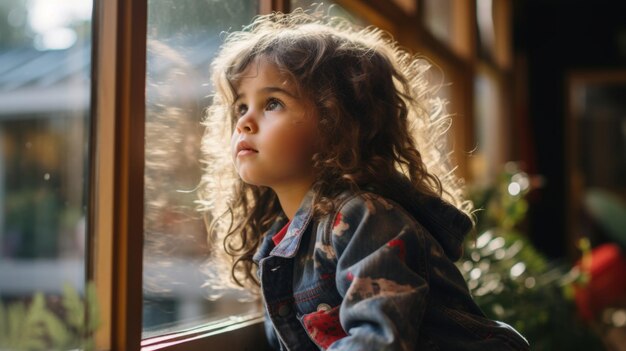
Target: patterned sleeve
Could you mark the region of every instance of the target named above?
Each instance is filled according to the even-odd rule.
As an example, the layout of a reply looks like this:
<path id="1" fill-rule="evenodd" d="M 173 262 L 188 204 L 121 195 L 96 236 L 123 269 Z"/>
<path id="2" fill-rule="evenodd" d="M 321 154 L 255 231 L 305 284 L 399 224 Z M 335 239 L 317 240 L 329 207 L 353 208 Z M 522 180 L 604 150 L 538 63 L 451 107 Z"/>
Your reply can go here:
<path id="1" fill-rule="evenodd" d="M 426 276 L 424 238 L 420 228 L 416 222 L 398 205 L 371 193 L 363 193 L 349 200 L 339 209 L 332 224 L 332 231 L 330 242 L 337 255 L 337 270 L 335 278 L 339 292 L 344 298 L 339 310 L 340 323 L 347 335 L 329 346 L 327 350 L 414 350 L 416 343 L 422 318 L 425 310 L 426 298 L 429 289 Z"/>

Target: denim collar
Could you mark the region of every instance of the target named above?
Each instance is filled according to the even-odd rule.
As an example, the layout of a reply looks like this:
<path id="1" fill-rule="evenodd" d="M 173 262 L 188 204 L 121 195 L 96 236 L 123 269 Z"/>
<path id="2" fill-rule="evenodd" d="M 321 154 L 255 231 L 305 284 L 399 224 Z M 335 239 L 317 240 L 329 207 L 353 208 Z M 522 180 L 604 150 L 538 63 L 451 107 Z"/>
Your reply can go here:
<path id="1" fill-rule="evenodd" d="M 437 197 L 414 194 L 411 203 L 407 207 L 408 212 L 429 231 L 442 246 L 448 257 L 454 262 L 462 256 L 464 238 L 472 228 L 473 224 L 467 215 L 452 205 Z M 314 196 L 313 187 L 305 195 L 288 228 L 286 235 L 275 248 L 271 238 L 287 223 L 287 219 L 284 215 L 279 217 L 267 232 L 260 248 L 252 259 L 258 263 L 260 259 L 269 255 L 290 258 L 295 256 L 300 245 L 302 237 L 313 217 L 313 208 L 312 204 Z M 373 190 L 367 188 L 363 190 Z"/>
<path id="2" fill-rule="evenodd" d="M 312 200 L 313 202 L 314 192 L 311 188 L 305 195 L 299 207 L 291 221 L 285 235 L 279 244 L 275 247 L 272 239 L 287 223 L 288 219 L 283 213 L 279 215 L 269 229 L 264 233 L 262 241 L 259 248 L 253 257 L 253 261 L 257 264 L 265 257 L 270 256 L 276 256 L 288 258 L 295 256 L 299 247 L 301 239 L 311 220 L 313 213 Z"/>
<path id="3" fill-rule="evenodd" d="M 291 221 L 284 237 L 278 245 L 271 250 L 270 255 L 288 258 L 294 257 L 299 247 L 301 239 L 311 220 L 313 213 L 313 208 L 312 204 L 314 196 L 313 188 L 311 188 L 305 195 Z M 277 233 L 280 228 L 270 233 L 272 237 Z"/>

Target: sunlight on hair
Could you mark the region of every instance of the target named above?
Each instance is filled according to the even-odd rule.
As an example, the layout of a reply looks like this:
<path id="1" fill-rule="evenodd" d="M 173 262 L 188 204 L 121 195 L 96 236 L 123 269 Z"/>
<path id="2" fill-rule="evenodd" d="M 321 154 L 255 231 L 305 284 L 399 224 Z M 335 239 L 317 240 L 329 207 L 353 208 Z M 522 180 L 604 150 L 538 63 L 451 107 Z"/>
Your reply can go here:
<path id="1" fill-rule="evenodd" d="M 428 78 L 433 65 L 422 56 L 414 55 L 399 47 L 389 34 L 375 27 L 360 28 L 344 19 L 327 15 L 322 5 L 307 10 L 297 9 L 289 14 L 276 13 L 260 16 L 242 30 L 227 35 L 219 53 L 212 65 L 212 73 L 216 91 L 203 123 L 206 129 L 202 142 L 204 172 L 198 205 L 209 223 L 209 240 L 215 243 L 228 242 L 224 248 L 240 255 L 243 265 L 251 266 L 251 256 L 263 232 L 251 233 L 258 228 L 266 228 L 275 217 L 269 214 L 272 206 L 278 206 L 260 189 L 253 189 L 240 182 L 229 153 L 224 150 L 230 140 L 233 124 L 231 117 L 234 95 L 231 80 L 258 56 L 262 55 L 278 62 L 287 62 L 290 58 L 276 57 L 285 50 L 299 50 L 295 44 L 302 38 L 308 38 L 321 46 L 324 40 L 334 40 L 340 49 L 349 52 L 362 52 L 364 61 L 371 60 L 371 65 L 376 68 L 374 60 L 383 60 L 391 65 L 392 84 L 401 101 L 397 104 L 405 106 L 406 114 L 397 117 L 408 126 L 408 133 L 394 158 L 394 168 L 413 182 L 421 185 L 420 190 L 427 190 L 453 204 L 468 214 L 472 211 L 472 204 L 463 197 L 463 181 L 456 176 L 446 136 L 451 127 L 452 120 L 446 109 L 447 101 L 436 95 L 442 82 L 430 82 Z M 206 285 L 233 286 L 233 279 L 226 277 L 234 260 L 216 248 L 212 257 L 222 257 L 219 261 L 211 260 L 212 265 L 219 264 L 221 269 L 212 269 Z M 255 279 L 246 269 L 240 266 L 233 271 L 243 281 Z M 255 206 L 264 206 L 268 214 L 252 224 Z M 298 68 L 310 83 L 320 78 L 301 64 Z M 361 76 L 353 76 L 351 84 L 355 84 L 367 78 L 364 72 Z M 313 63 L 317 65 L 325 58 L 311 53 Z M 245 232 L 239 236 L 228 236 L 238 230 Z M 349 181 L 354 174 L 342 175 Z M 323 101 L 323 93 L 314 97 Z M 263 203 L 257 202 L 261 195 L 265 199 Z M 342 98 L 328 95 L 329 100 Z M 358 155 L 359 150 L 353 150 L 352 155 Z M 296 81 L 296 73 L 290 72 Z M 367 167 L 376 167 L 374 162 Z"/>

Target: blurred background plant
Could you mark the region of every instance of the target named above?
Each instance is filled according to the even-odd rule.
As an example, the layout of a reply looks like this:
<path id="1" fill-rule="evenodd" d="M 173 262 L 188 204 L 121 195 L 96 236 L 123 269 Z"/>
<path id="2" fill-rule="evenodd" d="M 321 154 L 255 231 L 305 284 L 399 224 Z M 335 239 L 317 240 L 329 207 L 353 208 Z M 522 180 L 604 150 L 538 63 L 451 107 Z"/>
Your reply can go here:
<path id="1" fill-rule="evenodd" d="M 572 284 L 584 282 L 586 276 L 566 262 L 549 262 L 546 257 L 537 251 L 524 233 L 523 222 L 527 214 L 528 206 L 525 196 L 539 182 L 521 170 L 518 164 L 509 162 L 492 185 L 469 187 L 468 197 L 475 203 L 477 221 L 475 235 L 470 235 L 466 241 L 464 257 L 459 262 L 459 267 L 467 280 L 471 291 L 478 304 L 489 317 L 506 322 L 514 327 L 528 339 L 533 350 L 594 350 L 603 349 L 603 344 L 593 331 L 578 317 L 572 290 Z"/>
<path id="2" fill-rule="evenodd" d="M 64 285 L 62 296 L 45 296 L 40 292 L 35 293 L 29 303 L 21 301 L 13 302 L 5 305 L 0 302 L 0 350 L 26 350 L 30 351 L 47 350 L 68 350 L 73 349 L 94 350 L 93 336 L 100 323 L 99 310 L 94 283 L 87 283 L 85 295 L 81 296 L 70 284 Z"/>

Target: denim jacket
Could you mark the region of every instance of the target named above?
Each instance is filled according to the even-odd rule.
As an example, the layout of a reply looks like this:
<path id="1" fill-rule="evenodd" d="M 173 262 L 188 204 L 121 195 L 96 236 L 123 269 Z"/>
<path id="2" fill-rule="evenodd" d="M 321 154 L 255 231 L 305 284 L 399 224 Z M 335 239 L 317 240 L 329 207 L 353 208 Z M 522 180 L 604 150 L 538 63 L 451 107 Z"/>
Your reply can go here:
<path id="1" fill-rule="evenodd" d="M 451 205 L 437 198 L 422 197 L 418 211 L 412 214 L 393 201 L 369 191 L 345 192 L 339 197 L 339 205 L 333 213 L 314 220 L 312 205 L 313 193 L 309 190 L 291 221 L 283 239 L 276 247 L 271 238 L 288 222 L 280 216 L 265 235 L 254 260 L 257 264 L 266 316 L 266 333 L 271 344 L 278 350 L 481 350 L 529 350 L 527 340 L 510 326 L 487 318 L 472 299 L 463 276 L 453 262 L 461 256 L 463 238 L 471 228 L 471 222 L 467 216 Z"/>

